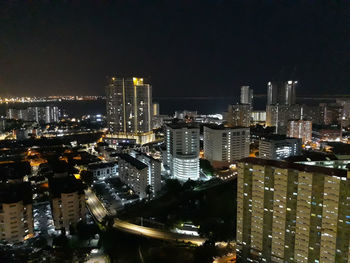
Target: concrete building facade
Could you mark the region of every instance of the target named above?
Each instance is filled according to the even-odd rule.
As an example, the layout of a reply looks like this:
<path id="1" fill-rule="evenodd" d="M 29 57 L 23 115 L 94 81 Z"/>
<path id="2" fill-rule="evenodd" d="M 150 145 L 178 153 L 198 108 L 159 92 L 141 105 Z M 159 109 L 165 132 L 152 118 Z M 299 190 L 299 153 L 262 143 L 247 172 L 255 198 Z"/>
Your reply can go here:
<path id="1" fill-rule="evenodd" d="M 233 128 L 215 125 L 204 126 L 204 157 L 211 162 L 213 166 L 226 166 L 236 160 L 249 156 L 250 148 L 250 129 L 245 127 L 239 128 L 237 127 Z"/>
<path id="2" fill-rule="evenodd" d="M 259 158 L 278 160 L 282 160 L 291 156 L 296 156 L 301 154 L 302 148 L 302 143 L 301 139 L 297 138 L 291 138 L 281 135 L 273 135 L 259 140 Z"/>
<path id="3" fill-rule="evenodd" d="M 32 202 L 32 194 L 31 187 L 29 183 L 1 183 L 0 186 L 0 240 L 11 242 L 21 242 L 29 238 L 34 237 L 34 224 Z"/>
<path id="4" fill-rule="evenodd" d="M 187 179 L 195 180 L 199 179 L 199 152 L 200 148 L 199 143 L 199 135 L 200 137 L 199 128 L 196 126 L 184 124 L 168 124 L 166 127 L 166 155 L 163 160 L 164 163 L 170 170 L 171 175 L 175 178 L 184 181 L 189 180 Z"/>
<path id="5" fill-rule="evenodd" d="M 287 133 L 287 137 L 298 138 L 302 139 L 303 144 L 312 140 L 312 121 L 302 120 L 292 120 L 288 122 Z"/>
<path id="6" fill-rule="evenodd" d="M 299 163 L 292 163 L 254 158 L 247 158 L 241 160 L 238 166 L 237 201 L 237 249 L 238 262 L 269 262 L 276 263 L 293 262 L 348 263 L 350 259 L 350 206 L 348 201 L 350 197 L 350 174 L 346 169 L 331 168 L 315 165 L 315 162 Z"/>
<path id="7" fill-rule="evenodd" d="M 75 227 L 78 222 L 85 220 L 86 212 L 85 198 L 84 187 L 81 181 L 77 180 L 74 176 L 67 176 L 63 177 L 50 178 L 49 182 L 49 186 L 51 205 L 52 215 L 55 227 L 58 230 L 64 230 L 69 233 L 70 226 Z"/>
<path id="8" fill-rule="evenodd" d="M 111 77 L 109 80 L 106 90 L 107 125 L 110 132 L 115 138 L 135 139 L 137 143 L 142 144 L 155 140 L 152 131 L 152 114 L 153 110 L 152 97 L 152 85 L 144 83 L 144 78 L 128 77 L 130 78 Z"/>

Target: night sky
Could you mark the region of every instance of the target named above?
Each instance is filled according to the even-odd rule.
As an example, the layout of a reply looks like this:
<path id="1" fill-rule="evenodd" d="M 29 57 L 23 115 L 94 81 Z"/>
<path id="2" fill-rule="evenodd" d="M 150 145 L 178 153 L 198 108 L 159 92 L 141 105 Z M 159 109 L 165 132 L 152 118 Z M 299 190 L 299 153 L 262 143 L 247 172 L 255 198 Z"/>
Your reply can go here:
<path id="1" fill-rule="evenodd" d="M 273 79 L 297 79 L 302 83 L 297 95 L 350 94 L 350 1 L 294 0 L 287 1 L 279 0 L 242 1 L 206 0 L 161 1 L 145 0 L 104 1 L 74 0 L 30 1 L 0 0 L 0 95 L 103 95 L 106 76 L 113 74 L 147 76 L 151 77 L 154 96 L 233 96 L 238 94 L 240 85 L 251 85 L 257 93 L 266 93 L 266 82 Z"/>

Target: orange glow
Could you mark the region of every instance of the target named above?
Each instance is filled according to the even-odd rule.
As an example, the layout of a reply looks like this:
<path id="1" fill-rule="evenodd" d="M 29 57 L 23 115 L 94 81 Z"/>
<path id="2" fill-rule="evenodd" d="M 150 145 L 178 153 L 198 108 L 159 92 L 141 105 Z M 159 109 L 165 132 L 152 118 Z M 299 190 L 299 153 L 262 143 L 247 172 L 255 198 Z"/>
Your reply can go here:
<path id="1" fill-rule="evenodd" d="M 64 161 L 67 163 L 68 163 L 68 158 L 64 156 L 65 157 L 61 156 L 59 159 L 59 160 Z"/>
<path id="2" fill-rule="evenodd" d="M 14 161 L 1 161 L 0 164 L 5 164 L 14 163 Z"/>
<path id="3" fill-rule="evenodd" d="M 40 186 L 43 188 L 48 188 L 49 187 L 48 183 L 42 183 Z"/>
<path id="4" fill-rule="evenodd" d="M 80 174 L 74 174 L 75 178 L 79 180 L 81 179 Z"/>
<path id="5" fill-rule="evenodd" d="M 34 234 L 29 234 L 25 236 L 24 239 L 25 240 L 30 239 L 28 238 L 33 238 L 34 236 Z"/>

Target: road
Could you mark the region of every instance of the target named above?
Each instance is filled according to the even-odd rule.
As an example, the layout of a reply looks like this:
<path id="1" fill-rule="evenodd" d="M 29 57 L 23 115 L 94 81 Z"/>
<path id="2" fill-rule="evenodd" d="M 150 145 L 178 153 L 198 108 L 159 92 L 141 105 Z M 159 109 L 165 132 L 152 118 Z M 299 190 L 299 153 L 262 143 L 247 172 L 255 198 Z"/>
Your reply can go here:
<path id="1" fill-rule="evenodd" d="M 85 192 L 86 202 L 90 211 L 98 222 L 102 222 L 104 217 L 110 214 L 108 212 L 107 210 L 100 201 L 94 192 L 89 188 L 90 189 L 85 190 Z"/>
<path id="2" fill-rule="evenodd" d="M 139 235 L 151 238 L 166 240 L 178 241 L 183 242 L 190 242 L 194 244 L 199 245 L 203 244 L 205 241 L 205 239 L 200 237 L 169 232 L 167 231 L 163 231 L 158 229 L 141 226 L 124 221 L 115 218 L 113 227 L 125 232 L 132 234 Z"/>
<path id="3" fill-rule="evenodd" d="M 174 233 L 153 228 L 146 227 L 134 224 L 115 218 L 114 221 L 113 227 L 124 232 L 136 235 L 152 238 L 166 240 L 170 240 L 184 242 L 190 242 L 197 245 L 200 245 L 205 242 L 205 239 L 200 237 L 182 234 Z M 88 206 L 90 211 L 98 222 L 102 222 L 105 216 L 109 215 L 108 211 L 103 205 L 95 194 L 90 188 L 84 192 L 87 198 L 86 202 Z"/>

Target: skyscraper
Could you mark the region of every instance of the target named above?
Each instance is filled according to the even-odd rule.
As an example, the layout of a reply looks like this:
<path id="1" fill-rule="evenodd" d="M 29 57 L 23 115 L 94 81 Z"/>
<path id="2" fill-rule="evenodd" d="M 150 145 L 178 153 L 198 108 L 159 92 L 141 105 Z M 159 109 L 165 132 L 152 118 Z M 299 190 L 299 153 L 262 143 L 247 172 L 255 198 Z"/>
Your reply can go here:
<path id="1" fill-rule="evenodd" d="M 299 119 L 301 114 L 301 106 L 296 103 L 296 88 L 298 84 L 298 81 L 288 80 L 290 81 L 284 81 L 268 82 L 267 93 L 266 118 L 266 126 L 276 126 L 276 133 L 282 134 L 286 134 L 286 129 L 288 120 L 293 119 Z"/>
<path id="2" fill-rule="evenodd" d="M 166 155 L 163 161 L 166 166 L 169 167 L 171 175 L 175 178 L 184 181 L 189 180 L 187 179 L 195 180 L 199 179 L 199 137 L 200 135 L 199 128 L 195 126 L 179 123 L 177 124 L 168 124 L 166 128 Z"/>
<path id="3" fill-rule="evenodd" d="M 284 81 L 268 82 L 267 99 L 267 104 L 269 105 L 273 105 L 277 104 L 282 105 L 292 105 L 296 103 L 296 88 L 298 84 L 298 81 L 288 80 L 290 81 Z"/>
<path id="4" fill-rule="evenodd" d="M 349 190 L 350 174 L 345 167 L 350 161 L 333 161 L 333 166 L 331 161 L 319 162 L 290 163 L 283 161 L 266 160 L 257 158 L 247 158 L 241 160 L 238 166 L 237 189 L 237 254 L 240 262 L 349 262 L 350 258 L 349 248 L 350 234 L 350 206 L 348 201 L 350 197 Z"/>
<path id="5" fill-rule="evenodd" d="M 250 88 L 250 86 L 241 86 L 241 90 L 240 101 L 241 104 L 247 104 L 252 105 L 253 99 L 253 89 Z"/>
<path id="6" fill-rule="evenodd" d="M 297 138 L 301 138 L 303 143 L 310 141 L 311 141 L 312 137 L 312 121 L 300 120 L 292 120 L 288 122 L 287 136 L 290 137 Z"/>
<path id="7" fill-rule="evenodd" d="M 251 118 L 251 105 L 247 104 L 236 104 L 232 105 L 228 105 L 228 111 L 224 113 L 224 118 L 228 127 L 248 127 L 250 126 Z"/>
<path id="8" fill-rule="evenodd" d="M 123 139 L 128 139 L 135 140 L 136 143 L 141 144 L 147 143 L 153 140 L 154 136 L 152 132 L 152 85 L 144 83 L 144 78 L 129 77 L 127 78 L 111 77 L 106 88 L 107 123 L 110 134 L 116 138 Z"/>

